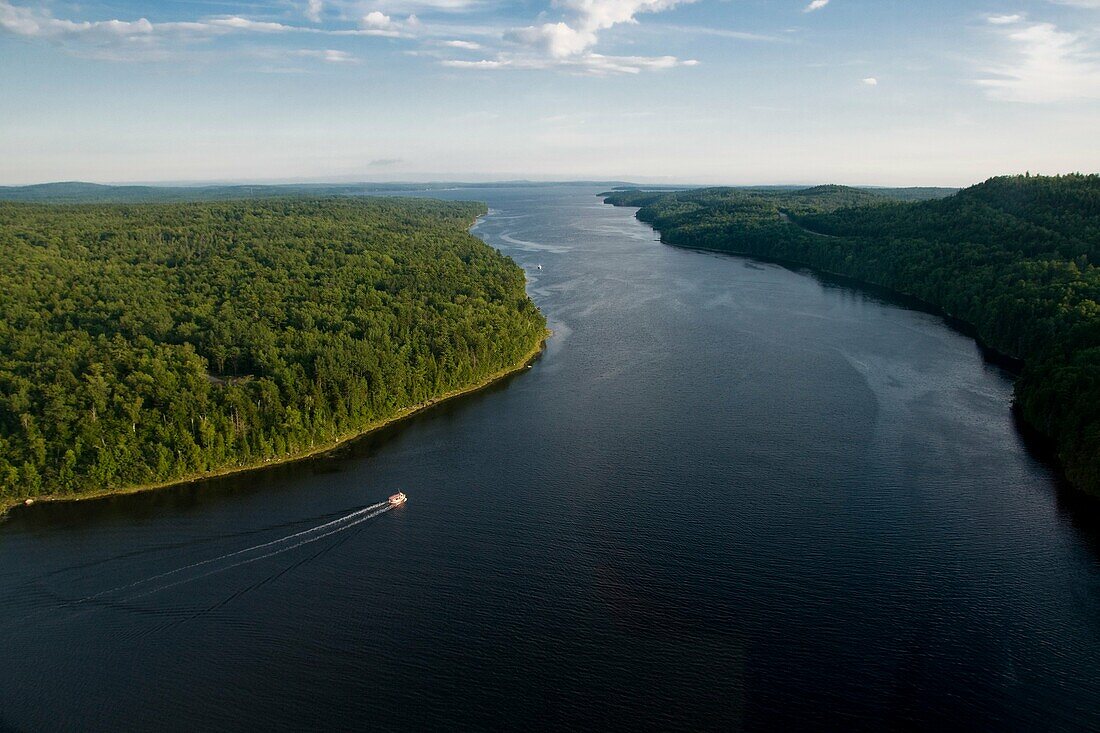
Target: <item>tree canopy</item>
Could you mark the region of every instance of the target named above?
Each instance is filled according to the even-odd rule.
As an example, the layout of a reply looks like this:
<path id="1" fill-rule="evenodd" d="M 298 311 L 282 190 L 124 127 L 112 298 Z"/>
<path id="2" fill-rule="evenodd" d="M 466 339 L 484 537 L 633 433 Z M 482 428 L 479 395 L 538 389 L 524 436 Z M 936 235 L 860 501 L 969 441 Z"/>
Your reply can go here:
<path id="1" fill-rule="evenodd" d="M 0 421 L 0 497 L 8 500 L 45 494 L 72 494 L 161 482 L 286 456 L 344 437 L 421 402 L 476 383 L 520 361 L 543 337 L 546 322 L 525 293 L 524 273 L 516 264 L 465 231 L 485 207 L 479 204 L 385 198 L 298 198 L 176 204 L 72 205 L 0 203 Z"/>

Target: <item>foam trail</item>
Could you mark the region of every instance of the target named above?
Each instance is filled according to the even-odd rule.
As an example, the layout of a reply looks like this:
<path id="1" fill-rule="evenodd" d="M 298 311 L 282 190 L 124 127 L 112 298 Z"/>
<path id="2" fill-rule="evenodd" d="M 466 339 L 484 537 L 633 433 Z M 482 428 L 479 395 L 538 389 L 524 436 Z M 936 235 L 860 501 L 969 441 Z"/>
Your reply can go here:
<path id="1" fill-rule="evenodd" d="M 186 578 L 125 598 L 120 602 L 127 602 L 153 594 L 173 587 L 191 582 L 247 564 L 277 555 L 320 540 L 326 537 L 342 532 L 390 510 L 395 508 L 387 502 L 383 502 L 380 508 L 353 521 L 319 535 L 309 537 L 289 546 L 276 549 L 261 555 L 242 560 L 223 567 L 218 567 L 193 577 Z M 227 557 L 239 554 L 239 552 L 222 557 Z M 210 561 L 189 566 L 194 567 Z"/>
<path id="2" fill-rule="evenodd" d="M 388 502 L 381 502 L 355 511 L 331 521 L 280 538 L 181 567 L 91 595 L 72 602 L 74 604 L 81 604 L 116 592 L 125 590 L 186 571 L 283 543 L 305 535 L 311 534 L 348 521 L 356 517 L 380 508 L 389 506 Z"/>

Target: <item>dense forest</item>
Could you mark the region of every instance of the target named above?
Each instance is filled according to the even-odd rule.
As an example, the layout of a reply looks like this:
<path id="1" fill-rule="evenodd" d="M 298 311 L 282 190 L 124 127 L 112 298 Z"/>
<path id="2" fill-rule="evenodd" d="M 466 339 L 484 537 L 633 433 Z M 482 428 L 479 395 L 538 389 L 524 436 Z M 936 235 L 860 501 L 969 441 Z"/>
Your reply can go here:
<path id="1" fill-rule="evenodd" d="M 110 205 L 57 205 L 0 202 L 0 475 L 0 498 L 7 501 L 44 494 L 64 495 L 142 485 L 263 462 L 325 445 L 427 400 L 475 384 L 517 364 L 545 335 L 545 320 L 526 295 L 522 269 L 466 231 L 483 205 L 422 200 L 347 198 L 275 199 L 205 203 Z"/>
<path id="2" fill-rule="evenodd" d="M 1100 269 L 1100 175 L 1070 175 L 1055 177 L 1022 176 L 995 178 L 941 200 L 901 203 L 844 187 L 822 187 L 798 192 L 754 193 L 730 189 L 705 189 L 675 193 L 617 192 L 605 198 L 611 204 L 640 207 L 638 217 L 658 229 L 666 243 L 774 258 L 852 277 L 921 299 L 972 325 L 982 342 L 1025 363 L 1016 385 L 1016 405 L 1023 420 L 1052 441 L 1070 482 L 1094 494 L 1100 492 Z"/>

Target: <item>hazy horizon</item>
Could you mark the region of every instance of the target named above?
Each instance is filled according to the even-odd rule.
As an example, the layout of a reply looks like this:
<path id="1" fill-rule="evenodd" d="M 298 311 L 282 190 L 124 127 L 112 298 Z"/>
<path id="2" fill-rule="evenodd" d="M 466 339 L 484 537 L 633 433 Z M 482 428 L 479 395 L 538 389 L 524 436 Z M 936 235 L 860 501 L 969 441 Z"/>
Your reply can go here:
<path id="1" fill-rule="evenodd" d="M 0 188 L 18 188 L 49 185 L 84 184 L 107 186 L 165 187 L 274 186 L 380 186 L 384 185 L 405 186 L 435 186 L 444 185 L 463 186 L 577 184 L 613 184 L 681 188 L 687 189 L 697 187 L 768 188 L 790 188 L 838 185 L 854 188 L 963 188 L 980 183 L 990 177 L 961 184 L 954 183 L 898 185 L 887 182 L 846 182 L 825 180 L 744 182 L 667 180 L 649 177 L 580 177 L 496 176 L 460 178 L 425 177 L 384 179 L 346 178 L 247 179 L 133 180 L 110 181 L 106 180 L 70 179 L 47 180 L 13 184 L 0 183 Z M 1049 173 L 1030 171 L 1031 175 L 1064 175 L 1084 172 L 1076 171 Z M 1015 173 L 1005 173 L 1000 175 L 1015 175 Z"/>

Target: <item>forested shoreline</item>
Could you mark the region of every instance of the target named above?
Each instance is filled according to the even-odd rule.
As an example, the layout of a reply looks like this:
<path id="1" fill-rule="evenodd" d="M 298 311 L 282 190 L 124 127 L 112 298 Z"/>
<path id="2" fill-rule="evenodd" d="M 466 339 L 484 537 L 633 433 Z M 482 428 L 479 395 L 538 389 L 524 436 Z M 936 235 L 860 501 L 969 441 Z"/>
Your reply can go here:
<path id="1" fill-rule="evenodd" d="M 243 468 L 304 454 L 515 369 L 536 352 L 546 333 L 545 320 L 526 294 L 524 273 L 515 263 L 466 231 L 485 210 L 481 204 L 410 199 L 345 197 L 317 199 L 292 198 L 199 203 L 67 205 L 0 203 L 0 249 L 6 265 L 0 273 L 0 502 L 45 496 L 74 496 L 159 484 Z"/>
<path id="2" fill-rule="evenodd" d="M 1100 495 L 1100 269 L 1100 175 L 1072 175 L 1055 177 L 1021 176 L 995 178 L 943 199 L 903 204 L 846 187 L 828 186 L 795 192 L 763 193 L 721 188 L 668 193 L 629 191 L 609 193 L 604 200 L 614 205 L 639 207 L 638 218 L 656 228 L 668 244 L 778 259 L 849 277 L 925 301 L 973 327 L 978 338 L 992 348 L 1025 364 L 1015 386 L 1016 407 L 1024 422 L 1051 442 L 1070 482 L 1089 493 Z"/>

